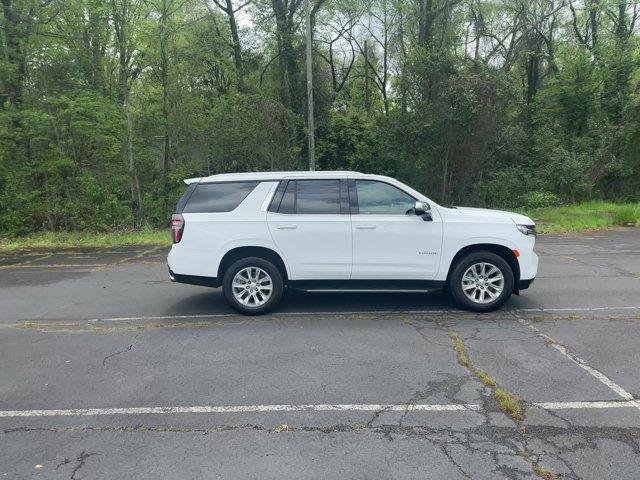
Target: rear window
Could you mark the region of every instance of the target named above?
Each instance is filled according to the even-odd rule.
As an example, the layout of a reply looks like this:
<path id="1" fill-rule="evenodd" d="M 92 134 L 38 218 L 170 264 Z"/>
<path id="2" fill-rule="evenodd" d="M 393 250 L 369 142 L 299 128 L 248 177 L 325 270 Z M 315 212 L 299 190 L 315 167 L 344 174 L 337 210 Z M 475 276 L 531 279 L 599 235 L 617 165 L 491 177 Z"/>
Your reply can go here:
<path id="1" fill-rule="evenodd" d="M 252 182 L 203 183 L 198 184 L 193 192 L 187 200 L 182 213 L 207 213 L 228 212 L 234 210 L 248 195 L 257 185 L 260 182 L 254 181 Z"/>

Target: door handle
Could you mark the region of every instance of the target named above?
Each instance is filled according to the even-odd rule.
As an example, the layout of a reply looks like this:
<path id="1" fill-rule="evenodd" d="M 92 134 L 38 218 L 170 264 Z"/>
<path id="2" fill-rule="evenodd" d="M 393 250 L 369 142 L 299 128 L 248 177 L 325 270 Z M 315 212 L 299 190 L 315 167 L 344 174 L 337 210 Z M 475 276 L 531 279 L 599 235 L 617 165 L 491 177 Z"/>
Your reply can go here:
<path id="1" fill-rule="evenodd" d="M 362 230 L 372 230 L 377 228 L 377 226 L 375 225 L 358 225 L 354 228 Z"/>
<path id="2" fill-rule="evenodd" d="M 297 229 L 297 225 L 280 225 L 276 227 L 278 228 L 276 229 L 283 230 L 292 230 Z"/>

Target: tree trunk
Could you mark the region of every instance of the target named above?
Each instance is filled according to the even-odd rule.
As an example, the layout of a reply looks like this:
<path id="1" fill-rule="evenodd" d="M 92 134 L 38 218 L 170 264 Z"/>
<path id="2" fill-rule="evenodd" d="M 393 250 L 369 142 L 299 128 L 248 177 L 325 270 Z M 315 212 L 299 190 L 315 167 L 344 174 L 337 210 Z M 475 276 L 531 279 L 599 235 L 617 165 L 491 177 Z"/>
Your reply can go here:
<path id="1" fill-rule="evenodd" d="M 143 214 L 142 197 L 137 172 L 135 157 L 133 151 L 133 127 L 130 102 L 130 81 L 134 76 L 131 70 L 129 54 L 128 22 L 130 22 L 130 5 L 128 0 L 111 0 L 113 26 L 115 31 L 115 36 L 117 48 L 119 69 L 118 76 L 118 98 L 123 107 L 126 120 L 126 133 L 123 148 L 124 158 L 128 166 L 130 177 L 131 203 L 133 213 L 138 226 L 142 223 Z"/>
<path id="2" fill-rule="evenodd" d="M 599 46 L 598 41 L 599 40 L 598 35 L 599 32 L 598 27 L 598 23 L 597 14 L 599 6 L 598 4 L 598 0 L 591 0 L 589 8 L 589 19 L 591 27 L 592 47 L 593 53 L 595 58 L 597 58 L 599 53 L 597 50 Z"/>
<path id="3" fill-rule="evenodd" d="M 418 44 L 422 47 L 427 48 L 431 46 L 433 42 L 433 26 L 435 18 L 435 13 L 433 10 L 433 0 L 420 0 L 419 7 L 418 32 Z"/>
<path id="4" fill-rule="evenodd" d="M 238 77 L 239 90 L 244 92 L 244 72 L 242 56 L 242 51 L 235 14 L 232 2 L 232 0 L 226 0 L 226 6 L 225 13 L 227 14 L 229 26 L 232 38 L 234 62 Z"/>
<path id="5" fill-rule="evenodd" d="M 367 40 L 364 40 L 364 65 L 365 73 L 364 71 L 365 91 L 365 111 L 368 113 L 370 110 L 370 101 L 369 80 L 369 70 L 368 61 L 369 63 L 368 54 L 368 44 Z"/>
<path id="6" fill-rule="evenodd" d="M 405 114 L 408 110 L 407 91 L 406 80 L 404 77 L 404 71 L 406 66 L 407 60 L 407 50 L 405 42 L 404 21 L 402 10 L 399 10 L 399 29 L 398 34 L 400 46 L 400 51 L 402 58 L 402 67 L 403 75 L 400 76 L 400 97 L 401 111 Z"/>
<path id="7" fill-rule="evenodd" d="M 13 0 L 2 0 L 2 4 L 4 19 L 4 35 L 6 46 L 6 51 L 5 56 L 14 71 L 5 76 L 4 83 L 6 98 L 2 98 L 0 102 L 0 108 L 7 99 L 14 105 L 20 105 L 22 98 L 22 89 L 26 73 L 26 69 L 25 58 L 22 44 L 28 35 L 28 30 Z"/>
<path id="8" fill-rule="evenodd" d="M 163 96 L 162 97 L 163 131 L 163 151 L 162 174 L 162 217 L 167 219 L 168 213 L 169 180 L 170 160 L 170 142 L 168 92 L 168 87 L 169 65 L 167 48 L 168 34 L 167 19 L 166 15 L 168 8 L 165 0 L 163 0 L 160 21 L 160 32 L 159 39 L 161 55 L 161 67 L 160 71 Z"/>
<path id="9" fill-rule="evenodd" d="M 130 104 L 128 93 L 126 95 L 123 107 L 125 111 L 126 119 L 126 155 L 128 159 L 130 175 L 130 181 L 132 204 L 132 209 L 134 213 L 137 225 L 140 226 L 142 222 L 143 214 L 143 209 L 141 191 L 139 183 L 133 150 L 132 140 L 133 136 L 133 128 Z"/>
<path id="10" fill-rule="evenodd" d="M 279 72 L 281 101 L 296 113 L 302 114 L 299 84 L 299 70 L 293 45 L 294 29 L 294 12 L 289 11 L 282 0 L 272 0 L 272 5 L 274 14 L 276 21 L 276 33 L 279 50 Z"/>
<path id="11" fill-rule="evenodd" d="M 383 102 L 385 116 L 389 114 L 389 105 L 387 89 L 388 77 L 389 49 L 388 33 L 387 10 L 386 4 L 385 2 L 384 17 L 384 34 L 383 57 L 383 81 L 381 86 L 382 90 Z"/>

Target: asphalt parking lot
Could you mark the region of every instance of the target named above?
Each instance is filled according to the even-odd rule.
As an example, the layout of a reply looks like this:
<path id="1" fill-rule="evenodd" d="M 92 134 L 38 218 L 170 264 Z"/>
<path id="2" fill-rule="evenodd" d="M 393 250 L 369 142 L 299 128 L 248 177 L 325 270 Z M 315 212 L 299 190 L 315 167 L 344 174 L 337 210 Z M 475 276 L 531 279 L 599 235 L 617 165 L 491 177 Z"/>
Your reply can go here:
<path id="1" fill-rule="evenodd" d="M 440 295 L 291 293 L 278 311 L 256 319 L 236 315 L 225 305 L 220 291 L 168 282 L 163 248 L 136 247 L 0 255 L 0 478 L 131 479 L 190 478 L 399 479 L 638 479 L 640 473 L 640 230 L 630 230 L 541 237 L 537 249 L 542 261 L 535 284 L 497 313 L 476 315 L 461 312 Z"/>

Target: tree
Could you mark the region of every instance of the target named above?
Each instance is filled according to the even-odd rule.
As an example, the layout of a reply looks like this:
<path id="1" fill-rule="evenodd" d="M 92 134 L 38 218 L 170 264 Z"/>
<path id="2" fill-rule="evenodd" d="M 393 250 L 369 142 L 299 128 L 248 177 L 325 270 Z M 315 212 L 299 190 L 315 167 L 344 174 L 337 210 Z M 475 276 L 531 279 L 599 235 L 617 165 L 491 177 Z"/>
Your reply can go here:
<path id="1" fill-rule="evenodd" d="M 312 0 L 313 61 L 318 165 L 322 168 L 350 168 L 396 176 L 443 202 L 487 204 L 498 206 L 536 206 L 594 198 L 638 199 L 640 180 L 639 36 L 637 24 L 640 8 L 636 0 L 504 0 Z M 0 223 L 6 235 L 41 230 L 107 229 L 166 225 L 171 206 L 185 190 L 181 179 L 230 171 L 305 168 L 303 0 L 100 0 L 0 0 Z"/>
<path id="2" fill-rule="evenodd" d="M 250 3 L 250 0 L 247 1 L 237 6 L 233 5 L 233 0 L 227 0 L 223 3 L 218 0 L 212 0 L 215 5 L 227 16 L 229 27 L 231 33 L 233 54 L 235 66 L 239 81 L 239 88 L 242 92 L 245 88 L 244 83 L 244 69 L 242 57 L 242 47 L 238 31 L 236 16 L 236 14 Z M 211 13 L 211 7 L 208 0 L 204 0 L 206 5 Z"/>
<path id="3" fill-rule="evenodd" d="M 143 221 L 143 203 L 135 156 L 133 150 L 133 124 L 131 110 L 131 90 L 134 82 L 140 74 L 142 67 L 137 63 L 138 55 L 136 48 L 136 35 L 139 23 L 147 14 L 143 0 L 111 0 L 111 13 L 118 59 L 118 81 L 117 96 L 123 108 L 126 119 L 126 134 L 123 147 L 130 174 L 130 184 L 132 209 L 139 224 Z"/>

